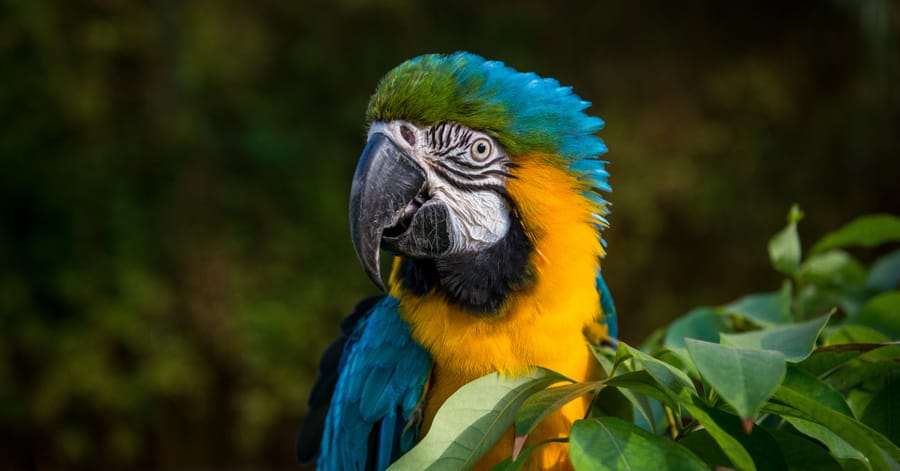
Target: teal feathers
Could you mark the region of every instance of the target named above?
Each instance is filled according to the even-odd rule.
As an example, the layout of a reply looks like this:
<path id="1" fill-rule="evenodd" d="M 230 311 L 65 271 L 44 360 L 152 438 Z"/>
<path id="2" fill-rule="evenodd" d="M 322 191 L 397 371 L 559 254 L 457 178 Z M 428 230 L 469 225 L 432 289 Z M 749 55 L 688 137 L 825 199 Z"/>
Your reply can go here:
<path id="1" fill-rule="evenodd" d="M 404 431 L 415 435 L 419 427 L 406 427 L 421 398 L 431 366 L 430 355 L 411 338 L 408 325 L 399 316 L 397 299 L 386 296 L 371 309 L 359 322 L 345 345 L 339 369 L 340 376 L 335 387 L 324 429 L 318 461 L 318 470 L 366 470 L 369 462 L 389 463 L 410 449 L 414 442 L 415 436 L 403 436 Z M 370 435 L 377 428 L 375 443 L 370 442 Z"/>

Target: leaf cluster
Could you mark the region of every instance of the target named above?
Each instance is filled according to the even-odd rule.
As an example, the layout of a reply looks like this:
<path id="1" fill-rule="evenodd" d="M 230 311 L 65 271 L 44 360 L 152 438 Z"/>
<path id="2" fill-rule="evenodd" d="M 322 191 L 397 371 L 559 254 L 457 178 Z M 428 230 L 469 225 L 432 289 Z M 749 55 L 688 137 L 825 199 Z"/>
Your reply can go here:
<path id="1" fill-rule="evenodd" d="M 655 333 L 638 348 L 621 342 L 615 347 L 591 347 L 604 375 L 596 381 L 574 383 L 552 371 L 537 369 L 532 375 L 505 379 L 494 373 L 464 386 L 444 404 L 428 436 L 390 469 L 467 469 L 512 426 L 516 434 L 514 454 L 494 469 L 520 470 L 534 450 L 548 442 L 523 447 L 526 437 L 541 421 L 567 403 L 590 393 L 594 398 L 588 417 L 574 423 L 567 438 L 571 461 L 577 470 L 655 469 L 683 470 L 725 468 L 744 470 L 883 470 L 900 468 L 900 408 L 896 407 L 900 386 L 900 249 L 886 254 L 867 267 L 847 251 L 853 247 L 873 247 L 900 242 L 900 218 L 890 215 L 865 216 L 822 238 L 804 259 L 796 227 L 803 215 L 795 206 L 789 213 L 787 226 L 770 239 L 768 250 L 772 266 L 786 277 L 779 291 L 748 295 L 722 306 L 698 307 Z"/>

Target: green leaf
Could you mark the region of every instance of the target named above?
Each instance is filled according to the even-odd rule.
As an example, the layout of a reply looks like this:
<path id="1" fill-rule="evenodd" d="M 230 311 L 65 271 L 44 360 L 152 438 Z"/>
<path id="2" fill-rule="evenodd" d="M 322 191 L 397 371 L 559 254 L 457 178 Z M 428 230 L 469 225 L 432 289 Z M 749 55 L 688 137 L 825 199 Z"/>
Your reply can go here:
<path id="1" fill-rule="evenodd" d="M 604 387 L 597 392 L 592 401 L 590 414 L 593 416 L 613 416 L 628 421 L 634 421 L 635 417 L 635 407 L 625 393 L 631 392 L 630 391 L 613 387 Z"/>
<path id="2" fill-rule="evenodd" d="M 881 434 L 856 420 L 832 409 L 807 396 L 807 391 L 793 389 L 792 384 L 788 383 L 779 388 L 773 397 L 778 401 L 790 407 L 778 412 L 783 416 L 797 417 L 818 423 L 840 437 L 854 448 L 860 451 L 871 462 L 873 469 L 888 469 L 888 460 L 900 461 L 900 449 Z M 882 454 L 882 450 L 887 453 L 887 458 Z"/>
<path id="3" fill-rule="evenodd" d="M 794 275 L 797 271 L 799 267 L 801 256 L 801 248 L 797 230 L 797 222 L 802 218 L 802 214 L 797 205 L 794 205 L 789 212 L 787 226 L 772 237 L 769 242 L 768 249 L 771 262 L 774 268 L 780 272 L 789 275 Z"/>
<path id="4" fill-rule="evenodd" d="M 646 370 L 631 372 L 618 375 L 606 381 L 607 386 L 617 388 L 624 393 L 639 410 L 648 422 L 652 423 L 652 415 L 648 415 L 649 409 L 643 408 L 643 402 L 638 398 L 629 397 L 627 394 L 633 391 L 638 394 L 651 397 L 667 405 L 673 409 L 677 407 L 677 402 L 671 389 L 665 387 L 661 384 Z"/>
<path id="5" fill-rule="evenodd" d="M 656 399 L 670 408 L 678 415 L 680 411 L 679 404 L 692 396 L 696 396 L 696 390 L 690 378 L 682 371 L 671 365 L 627 345 L 623 342 L 619 345 L 628 350 L 628 354 L 642 370 L 635 371 L 633 375 L 621 375 L 610 379 L 605 383 L 609 386 L 626 387 L 645 394 Z M 646 416 L 652 416 L 652 402 L 649 409 L 639 408 L 639 412 Z M 626 381 L 631 381 L 630 385 Z"/>
<path id="6" fill-rule="evenodd" d="M 666 333 L 663 345 L 684 364 L 684 369 L 689 375 L 697 376 L 698 374 L 686 350 L 685 339 L 690 338 L 714 342 L 718 341 L 720 332 L 733 332 L 732 328 L 728 325 L 725 318 L 717 312 L 716 308 L 706 307 L 695 308 L 671 324 Z"/>
<path id="7" fill-rule="evenodd" d="M 698 429 L 690 433 L 677 442 L 681 444 L 693 452 L 699 457 L 708 465 L 715 468 L 721 467 L 732 468 L 735 466 L 723 451 L 707 429 Z"/>
<path id="8" fill-rule="evenodd" d="M 879 349 L 893 344 L 879 343 L 848 343 L 844 344 L 829 345 L 816 348 L 810 356 L 798 364 L 800 367 L 814 375 L 820 376 L 830 372 L 847 362 L 852 360 L 869 351 Z"/>
<path id="9" fill-rule="evenodd" d="M 814 245 L 812 252 L 816 253 L 835 248 L 851 246 L 874 247 L 889 242 L 895 242 L 900 241 L 900 218 L 890 214 L 877 214 L 860 217 L 843 227 L 827 235 Z"/>
<path id="10" fill-rule="evenodd" d="M 674 348 L 660 351 L 656 356 L 659 360 L 674 367 L 676 369 L 685 373 L 688 377 L 695 378 L 699 378 L 699 374 L 693 361 L 688 353 L 686 348 Z"/>
<path id="11" fill-rule="evenodd" d="M 687 412 L 699 422 L 707 430 L 736 469 L 744 471 L 755 471 L 756 467 L 752 458 L 748 452 L 740 442 L 732 435 L 727 432 L 709 413 L 710 409 L 705 406 L 697 395 L 682 401 L 682 405 Z"/>
<path id="12" fill-rule="evenodd" d="M 614 357 L 615 352 L 611 352 L 611 350 L 605 346 L 591 345 L 588 347 L 597 361 L 600 371 L 600 377 L 608 377 L 613 373 L 614 367 L 612 360 Z"/>
<path id="13" fill-rule="evenodd" d="M 828 345 L 852 344 L 859 343 L 885 343 L 889 341 L 887 336 L 869 327 L 857 325 L 844 325 L 834 330 L 827 336 L 825 344 Z"/>
<path id="14" fill-rule="evenodd" d="M 856 259 L 846 252 L 841 250 L 832 250 L 821 253 L 812 254 L 800 267 L 800 276 L 804 281 L 817 284 L 840 285 L 861 285 L 865 283 L 866 277 L 866 270 Z"/>
<path id="15" fill-rule="evenodd" d="M 801 435 L 790 433 L 775 429 L 763 429 L 774 438 L 788 467 L 792 471 L 840 471 L 844 469 L 835 458 L 830 455 L 828 451 L 818 444 Z"/>
<path id="16" fill-rule="evenodd" d="M 848 391 L 846 395 L 846 401 L 847 403 L 853 411 L 855 417 L 862 417 L 869 402 L 874 398 L 875 394 L 874 392 L 864 390 L 860 388 L 855 388 Z"/>
<path id="17" fill-rule="evenodd" d="M 830 318 L 830 314 L 808 321 L 787 326 L 761 330 L 738 334 L 721 334 L 722 344 L 751 349 L 761 349 L 780 351 L 787 361 L 798 362 L 808 357 L 815 346 L 817 338 Z"/>
<path id="18" fill-rule="evenodd" d="M 639 406 L 635 404 L 634 409 L 640 413 L 634 415 L 633 422 L 637 425 L 654 434 L 660 436 L 664 434 L 668 431 L 670 426 L 667 420 L 667 411 L 663 403 L 656 399 L 638 394 L 634 393 L 632 394 L 644 402 Z M 668 410 L 676 410 L 680 417 L 680 408 Z"/>
<path id="19" fill-rule="evenodd" d="M 784 419 L 801 433 L 817 440 L 826 446 L 834 457 L 844 464 L 847 461 L 857 461 L 866 469 L 872 470 L 871 464 L 864 454 L 852 446 L 845 440 L 826 427 L 815 422 L 804 419 L 799 417 L 785 416 Z"/>
<path id="20" fill-rule="evenodd" d="M 879 258 L 870 268 L 866 282 L 866 286 L 881 291 L 887 291 L 900 287 L 900 248 L 890 253 Z"/>
<path id="21" fill-rule="evenodd" d="M 871 289 L 867 288 L 863 285 L 820 285 L 808 283 L 802 287 L 797 295 L 793 305 L 795 318 L 805 320 L 837 307 L 850 316 L 860 308 L 872 295 Z"/>
<path id="22" fill-rule="evenodd" d="M 586 382 L 580 383 L 568 384 L 545 389 L 536 393 L 525 400 L 516 415 L 515 428 L 516 437 L 530 434 L 539 423 L 565 405 L 585 395 L 599 390 L 603 386 L 603 382 Z"/>
<path id="23" fill-rule="evenodd" d="M 894 443 L 900 443 L 900 404 L 896 401 L 900 396 L 900 375 L 894 374 L 885 376 L 885 386 L 873 396 L 866 406 L 860 419 L 864 423 L 881 433 Z"/>
<path id="24" fill-rule="evenodd" d="M 900 291 L 890 291 L 878 295 L 872 298 L 857 311 L 852 317 L 848 318 L 847 323 L 851 324 L 864 325 L 873 328 L 886 335 L 892 340 L 896 340 L 900 339 Z"/>
<path id="25" fill-rule="evenodd" d="M 762 405 L 778 387 L 785 375 L 785 361 L 781 352 L 766 350 L 747 349 L 694 340 L 687 340 L 688 350 L 702 376 L 719 395 L 735 409 L 742 418 L 752 418 Z"/>
<path id="26" fill-rule="evenodd" d="M 872 362 L 886 361 L 900 364 L 900 340 L 894 340 L 896 341 L 886 342 L 879 347 L 863 353 L 860 358 L 861 361 Z"/>
<path id="27" fill-rule="evenodd" d="M 849 417 L 854 417 L 853 413 L 841 393 L 826 383 L 823 382 L 813 375 L 796 365 L 788 365 L 786 377 L 782 383 L 782 387 L 793 390 L 805 395 L 809 398 L 818 402 L 822 405 Z"/>
<path id="28" fill-rule="evenodd" d="M 593 419 L 576 421 L 571 430 L 569 446 L 572 463 L 576 470 L 581 471 L 624 470 L 709 470 L 704 462 L 686 448 L 672 441 L 658 437 L 632 424 L 613 417 L 601 417 Z"/>
<path id="29" fill-rule="evenodd" d="M 640 364 L 658 383 L 666 392 L 674 397 L 679 395 L 684 391 L 694 394 L 696 393 L 693 383 L 689 377 L 682 371 L 670 365 L 647 354 L 621 343 L 627 348 L 630 355 L 637 360 Z"/>
<path id="30" fill-rule="evenodd" d="M 563 375 L 537 367 L 531 374 L 514 377 L 507 377 L 494 373 L 482 377 L 465 385 L 450 396 L 437 412 L 432 427 L 424 438 L 412 449 L 389 467 L 392 471 L 415 470 L 467 470 L 476 463 L 484 453 L 488 451 L 512 425 L 519 407 L 528 397 L 552 384 L 568 380 Z"/>
<path id="31" fill-rule="evenodd" d="M 684 339 L 689 338 L 714 342 L 719 340 L 719 333 L 723 331 L 731 331 L 723 319 L 713 307 L 700 307 L 692 310 L 672 323 L 667 330 L 663 343 L 664 347 L 671 349 L 686 349 Z"/>
<path id="32" fill-rule="evenodd" d="M 753 457 L 757 460 L 761 451 L 771 453 L 776 449 L 786 468 L 791 471 L 846 471 L 823 447 L 811 440 L 801 435 L 784 432 L 778 430 L 754 427 L 753 435 L 764 433 L 771 436 L 768 440 L 774 440 L 774 443 L 766 441 L 766 446 L 760 450 L 754 450 Z M 717 468 L 734 469 L 734 465 L 721 450 L 707 430 L 703 429 L 692 433 L 679 442 L 691 450 L 708 464 Z M 757 462 L 758 468 L 768 470 L 785 468 L 764 468 Z"/>
<path id="33" fill-rule="evenodd" d="M 855 360 L 840 368 L 828 376 L 825 380 L 828 384 L 840 391 L 845 391 L 871 380 L 881 378 L 895 371 L 900 370 L 900 362 L 889 360 L 875 362 Z"/>
<path id="34" fill-rule="evenodd" d="M 758 469 L 768 471 L 787 470 L 787 465 L 783 457 L 779 452 L 779 448 L 777 443 L 764 427 L 753 426 L 750 434 L 745 432 L 741 419 L 731 414 L 707 407 L 706 411 L 709 415 L 723 430 L 740 443 L 749 454 Z M 702 451 L 698 447 L 706 447 L 719 448 L 716 443 L 710 443 L 713 439 L 707 429 L 691 432 L 680 442 L 703 458 L 709 465 L 733 467 L 735 466 L 727 456 L 721 453 L 709 453 Z"/>
<path id="35" fill-rule="evenodd" d="M 767 327 L 785 324 L 791 322 L 790 312 L 791 296 L 791 283 L 786 280 L 781 290 L 777 292 L 747 295 L 721 308 L 730 314 L 747 319 L 760 326 Z M 700 340 L 717 341 L 719 337 Z"/>
<path id="36" fill-rule="evenodd" d="M 613 359 L 613 368 L 614 370 L 619 367 L 619 365 L 633 357 L 631 351 L 635 350 L 623 342 L 620 342 L 616 351 L 615 355 Z"/>

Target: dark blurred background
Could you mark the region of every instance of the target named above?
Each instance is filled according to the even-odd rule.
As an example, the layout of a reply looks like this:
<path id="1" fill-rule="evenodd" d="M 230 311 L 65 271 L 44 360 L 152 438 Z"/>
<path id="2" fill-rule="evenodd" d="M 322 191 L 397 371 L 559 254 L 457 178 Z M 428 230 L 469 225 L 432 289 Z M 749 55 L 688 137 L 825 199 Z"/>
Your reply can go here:
<path id="1" fill-rule="evenodd" d="M 634 343 L 695 305 L 724 303 L 745 293 L 777 289 L 780 280 L 768 267 L 765 243 L 783 224 L 791 202 L 807 211 L 800 235 L 806 243 L 864 213 L 900 211 L 900 5 L 888 0 L 693 2 L 448 2 L 392 0 L 294 1 L 67 1 L 25 0 L 0 6 L 0 459 L 1 469 L 287 468 L 293 465 L 293 441 L 320 353 L 337 333 L 338 320 L 361 297 L 376 291 L 357 264 L 349 239 L 346 211 L 350 178 L 364 141 L 363 116 L 368 96 L 386 70 L 420 53 L 468 50 L 572 85 L 609 124 L 601 134 L 609 146 L 614 194 L 605 272 L 619 307 L 623 339 Z"/>

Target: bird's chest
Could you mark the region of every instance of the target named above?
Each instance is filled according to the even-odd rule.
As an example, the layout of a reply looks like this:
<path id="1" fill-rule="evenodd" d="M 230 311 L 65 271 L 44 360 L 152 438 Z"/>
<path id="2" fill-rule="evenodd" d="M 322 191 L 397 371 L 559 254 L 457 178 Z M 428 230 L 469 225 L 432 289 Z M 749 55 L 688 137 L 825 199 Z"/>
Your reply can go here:
<path id="1" fill-rule="evenodd" d="M 568 317 L 557 311 L 554 316 L 535 307 L 528 311 L 514 311 L 503 317 L 491 318 L 476 317 L 453 308 L 440 300 L 421 299 L 405 306 L 401 302 L 401 314 L 410 324 L 413 337 L 430 352 L 433 363 L 432 375 L 429 382 L 425 418 L 427 427 L 438 408 L 450 395 L 468 382 L 495 371 L 510 375 L 521 374 L 536 366 L 547 368 L 579 381 L 592 378 L 592 357 L 583 334 L 584 315 Z"/>
<path id="2" fill-rule="evenodd" d="M 429 350 L 432 354 L 433 368 L 426 395 L 422 429 L 423 436 L 431 429 L 436 412 L 452 394 L 469 382 L 483 375 L 496 371 L 511 375 L 523 372 L 534 366 L 541 366 L 558 372 L 578 381 L 592 380 L 594 362 L 579 326 L 540 326 L 532 322 L 529 326 L 519 326 L 515 329 L 474 328 L 470 331 L 455 331 L 447 326 L 442 335 L 430 338 Z M 590 398 L 586 397 L 570 403 L 546 419 L 529 437 L 527 445 L 547 439 L 565 437 L 574 421 L 584 417 Z M 563 443 L 550 446 L 543 446 L 531 457 L 525 469 L 570 469 L 567 448 Z M 514 434 L 511 428 L 492 449 L 480 460 L 475 469 L 489 469 L 513 453 Z"/>

